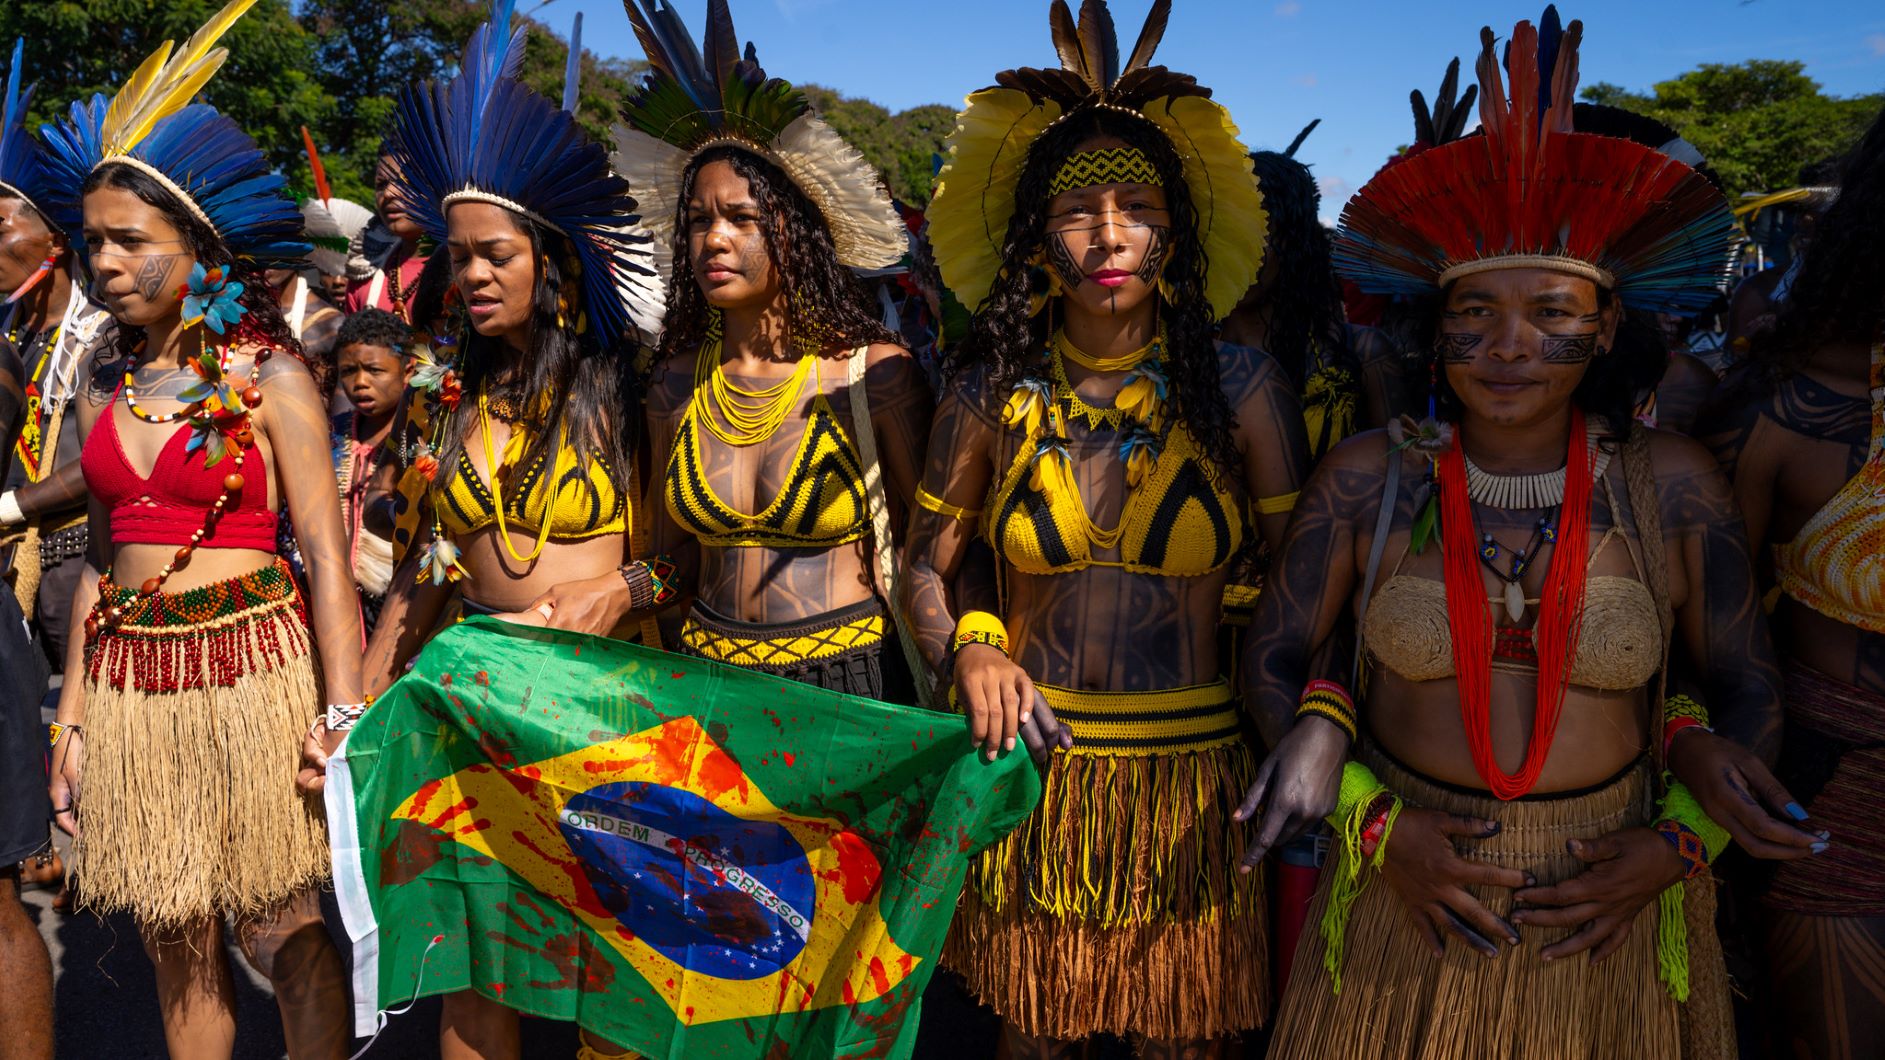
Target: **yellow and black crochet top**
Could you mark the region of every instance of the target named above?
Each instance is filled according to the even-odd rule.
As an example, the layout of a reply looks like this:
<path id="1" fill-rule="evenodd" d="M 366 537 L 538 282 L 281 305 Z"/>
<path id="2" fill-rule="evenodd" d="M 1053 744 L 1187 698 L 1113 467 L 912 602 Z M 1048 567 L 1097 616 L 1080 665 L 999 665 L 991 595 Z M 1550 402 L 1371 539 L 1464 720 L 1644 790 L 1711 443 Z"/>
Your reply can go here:
<path id="1" fill-rule="evenodd" d="M 734 510 L 714 493 L 704 472 L 698 416 L 709 414 L 698 401 L 690 404 L 679 425 L 665 477 L 666 506 L 678 525 L 694 534 L 706 546 L 727 547 L 818 548 L 862 540 L 870 528 L 861 461 L 822 392 L 812 399 L 811 413 L 782 490 L 765 509 L 751 516 Z"/>
<path id="2" fill-rule="evenodd" d="M 555 451 L 554 475 L 545 477 L 541 458 L 520 472 L 512 471 L 501 480 L 506 526 L 533 534 L 546 533 L 550 539 L 580 539 L 625 532 L 629 499 L 613 485 L 600 455 L 583 460 L 575 446 L 565 445 Z M 455 471 L 443 492 L 437 509 L 441 525 L 453 535 L 463 535 L 493 524 L 497 518 L 491 492 L 466 453 L 461 450 Z M 514 426 L 501 456 L 502 466 L 512 468 L 521 460 L 529 445 L 530 432 L 520 424 Z M 550 526 L 544 526 L 547 510 Z"/>
<path id="3" fill-rule="evenodd" d="M 1225 487 L 1182 424 L 1172 424 L 1166 436 L 1163 450 L 1148 478 L 1130 491 L 1117 528 L 1118 560 L 1098 560 L 1079 493 L 1036 490 L 1032 473 L 1033 438 L 1023 445 L 984 512 L 982 532 L 996 553 L 1021 573 L 1036 575 L 1066 573 L 1094 566 L 1122 567 L 1134 573 L 1196 578 L 1224 567 L 1241 547 L 1246 533 L 1242 501 Z"/>

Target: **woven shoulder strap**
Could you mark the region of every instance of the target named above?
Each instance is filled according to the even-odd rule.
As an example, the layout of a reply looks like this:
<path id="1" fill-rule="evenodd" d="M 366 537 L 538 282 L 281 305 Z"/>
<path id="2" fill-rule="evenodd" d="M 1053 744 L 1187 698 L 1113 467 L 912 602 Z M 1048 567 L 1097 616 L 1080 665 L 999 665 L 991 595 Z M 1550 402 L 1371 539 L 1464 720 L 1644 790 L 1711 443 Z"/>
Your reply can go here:
<path id="1" fill-rule="evenodd" d="M 1404 455 L 1399 449 L 1389 449 L 1383 486 L 1360 597 L 1355 609 L 1355 649 L 1351 667 L 1350 688 L 1360 689 L 1364 647 L 1361 635 L 1362 622 L 1377 579 L 1398 498 Z"/>
<path id="2" fill-rule="evenodd" d="M 1663 635 L 1662 665 L 1658 672 L 1655 696 L 1650 713 L 1650 747 L 1661 748 L 1662 702 L 1667 695 L 1668 670 L 1673 634 L 1673 611 L 1669 591 L 1667 559 L 1647 429 L 1634 422 L 1622 448 L 1622 460 L 1632 518 L 1640 544 L 1645 577 L 1656 606 Z"/>
<path id="3" fill-rule="evenodd" d="M 872 524 L 871 540 L 879 586 L 917 692 L 919 704 L 927 708 L 933 705 L 933 693 L 927 667 L 918 650 L 903 612 L 887 496 L 870 414 L 868 388 L 865 378 L 867 347 L 859 346 L 848 358 L 847 386 L 851 416 L 863 472 L 867 506 Z"/>

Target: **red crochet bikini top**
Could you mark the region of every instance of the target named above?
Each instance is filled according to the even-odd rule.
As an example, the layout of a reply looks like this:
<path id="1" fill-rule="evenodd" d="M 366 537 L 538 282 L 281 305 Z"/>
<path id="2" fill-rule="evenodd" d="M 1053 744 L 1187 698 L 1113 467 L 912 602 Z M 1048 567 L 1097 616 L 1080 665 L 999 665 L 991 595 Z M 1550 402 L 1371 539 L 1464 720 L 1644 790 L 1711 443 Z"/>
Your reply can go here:
<path id="1" fill-rule="evenodd" d="M 244 489 L 231 494 L 222 515 L 208 526 L 204 517 L 224 491 L 223 481 L 234 465 L 227 459 L 214 468 L 206 467 L 204 451 L 186 452 L 190 426 L 181 423 L 161 451 L 149 479 L 139 476 L 126 455 L 117 429 L 114 401 L 87 440 L 79 460 L 88 489 L 110 512 L 112 544 L 186 545 L 195 531 L 206 530 L 198 548 L 237 548 L 276 552 L 278 516 L 268 508 L 267 468 L 263 459 L 247 459 L 243 465 Z"/>

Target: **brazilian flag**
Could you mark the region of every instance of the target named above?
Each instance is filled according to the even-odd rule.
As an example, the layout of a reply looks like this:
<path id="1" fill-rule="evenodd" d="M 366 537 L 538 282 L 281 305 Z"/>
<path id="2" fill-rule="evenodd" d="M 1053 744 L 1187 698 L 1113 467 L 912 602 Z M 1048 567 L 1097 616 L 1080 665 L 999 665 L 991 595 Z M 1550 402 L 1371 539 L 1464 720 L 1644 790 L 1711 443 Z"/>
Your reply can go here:
<path id="1" fill-rule="evenodd" d="M 612 640 L 475 618 L 441 633 L 357 726 L 330 764 L 327 800 L 338 896 L 354 949 L 355 1033 L 372 1034 L 381 1014 L 420 996 L 470 988 L 521 1012 L 568 1021 L 650 1057 L 905 1057 L 913 1046 L 921 994 L 933 971 L 972 855 L 1016 826 L 1039 802 L 1040 780 L 1024 753 L 981 762 L 956 716 L 871 701 Z"/>

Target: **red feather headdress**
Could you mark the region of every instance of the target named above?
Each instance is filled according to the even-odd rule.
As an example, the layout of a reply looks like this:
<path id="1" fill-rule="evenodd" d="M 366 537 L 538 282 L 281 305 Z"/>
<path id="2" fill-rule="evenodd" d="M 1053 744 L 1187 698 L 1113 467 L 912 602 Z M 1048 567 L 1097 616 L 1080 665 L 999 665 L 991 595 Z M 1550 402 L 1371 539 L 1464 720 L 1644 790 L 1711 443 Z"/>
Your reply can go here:
<path id="1" fill-rule="evenodd" d="M 1366 292 L 1385 294 L 1431 293 L 1466 275 L 1499 268 L 1544 268 L 1584 276 L 1613 291 L 1631 308 L 1666 310 L 1693 309 L 1713 299 L 1730 263 L 1735 224 L 1723 195 L 1698 171 L 1654 148 L 1625 139 L 1572 131 L 1582 24 L 1574 20 L 1560 33 L 1555 9 L 1547 8 L 1543 34 L 1528 21 L 1515 26 L 1505 61 L 1511 92 L 1505 91 L 1491 28 L 1482 28 L 1478 63 L 1481 132 L 1422 152 L 1380 172 L 1346 205 L 1333 253 L 1337 269 Z"/>

